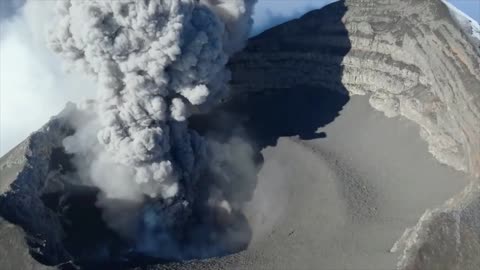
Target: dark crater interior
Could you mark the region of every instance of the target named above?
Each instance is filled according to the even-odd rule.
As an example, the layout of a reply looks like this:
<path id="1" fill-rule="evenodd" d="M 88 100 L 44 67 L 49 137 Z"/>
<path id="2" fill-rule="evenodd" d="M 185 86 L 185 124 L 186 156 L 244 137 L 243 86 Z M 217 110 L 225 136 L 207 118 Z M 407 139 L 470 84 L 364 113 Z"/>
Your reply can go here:
<path id="1" fill-rule="evenodd" d="M 49 177 L 40 198 L 42 202 L 60 223 L 63 233 L 61 248 L 67 252 L 60 260 L 57 254 L 52 253 L 42 246 L 43 240 L 41 236 L 32 238 L 28 243 L 33 257 L 44 264 L 57 266 L 61 269 L 130 269 L 134 267 L 229 255 L 245 249 L 250 241 L 251 233 L 247 220 L 239 210 L 228 213 L 206 207 L 208 196 L 207 191 L 209 185 L 217 185 L 215 177 L 205 174 L 205 187 L 196 191 L 195 200 L 188 209 L 183 206 L 184 198 L 180 197 L 171 199 L 167 201 L 146 199 L 141 207 L 129 205 L 129 202 L 110 201 L 126 212 L 132 209 L 136 211 L 136 223 L 132 232 L 127 237 L 113 230 L 105 221 L 103 210 L 98 205 L 100 190 L 92 186 L 79 185 L 71 176 L 76 170 L 72 162 L 72 156 L 66 154 L 62 148 L 57 148 L 51 153 Z M 28 230 L 29 224 L 19 224 Z"/>
<path id="2" fill-rule="evenodd" d="M 62 245 L 70 257 L 70 260 L 60 264 L 62 269 L 123 269 L 144 262 L 153 261 L 153 258 L 133 252 L 129 242 L 107 225 L 102 216 L 102 210 L 96 205 L 100 191 L 97 187 L 74 184 L 66 176 L 75 172 L 75 167 L 72 162 L 72 156 L 65 153 L 61 147 L 53 150 L 50 161 L 50 175 L 49 180 L 41 199 L 45 206 L 51 210 L 58 219 L 64 232 Z M 47 253 L 39 261 L 52 261 L 47 256 L 51 255 Z"/>

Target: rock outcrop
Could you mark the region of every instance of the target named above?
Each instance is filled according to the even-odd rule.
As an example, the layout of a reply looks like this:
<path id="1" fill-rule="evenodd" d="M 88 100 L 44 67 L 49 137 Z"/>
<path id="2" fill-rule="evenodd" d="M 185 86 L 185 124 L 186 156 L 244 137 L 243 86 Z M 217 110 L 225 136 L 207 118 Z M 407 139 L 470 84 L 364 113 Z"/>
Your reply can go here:
<path id="1" fill-rule="evenodd" d="M 404 234 L 395 245 L 392 251 L 404 250 L 398 263 L 398 269 L 412 270 L 423 269 L 476 270 L 480 265 L 480 257 L 478 256 L 480 249 L 480 217 L 479 213 L 480 205 L 480 183 L 473 181 L 464 191 L 448 201 L 443 206 L 433 210 L 427 210 L 416 226 L 406 230 Z"/>
<path id="2" fill-rule="evenodd" d="M 52 185 L 52 176 L 62 169 L 61 162 L 57 164 L 57 159 L 62 159 L 58 154 L 62 146 L 62 140 L 72 132 L 67 122 L 71 113 L 73 112 L 73 108 L 69 107 L 58 116 L 49 121 L 46 125 L 32 135 L 0 159 L 0 214 L 3 218 L 0 222 L 0 231 L 13 239 L 21 240 L 22 230 L 25 234 L 25 239 L 16 244 L 2 239 L 0 249 L 6 254 L 11 256 L 0 257 L 2 267 L 10 264 L 19 267 L 18 263 L 24 260 L 12 260 L 12 258 L 21 258 L 19 253 L 16 257 L 12 254 L 15 250 L 28 244 L 31 255 L 44 264 L 53 265 L 67 261 L 69 257 L 62 243 L 64 233 L 58 217 L 44 203 L 41 198 Z M 12 229 L 13 223 L 23 229 Z M 31 269 L 44 269 L 31 266 Z M 26 265 L 24 269 L 30 269 Z M 19 269 L 13 267 L 8 269 Z M 17 261 L 15 265 L 12 261 Z"/>
<path id="3" fill-rule="evenodd" d="M 346 0 L 344 8 L 342 2 L 335 3 L 319 10 L 312 11 L 300 18 L 270 29 L 251 40 L 246 49 L 231 61 L 233 76 L 232 84 L 235 91 L 261 91 L 265 89 L 281 89 L 301 85 L 325 87 L 333 90 L 345 87 L 351 95 L 361 95 L 370 94 L 370 104 L 390 117 L 401 115 L 421 125 L 421 135 L 429 144 L 429 151 L 441 162 L 478 176 L 480 171 L 480 49 L 470 41 L 469 37 L 450 15 L 448 7 L 441 0 Z M 342 78 L 340 83 L 333 75 L 342 68 Z M 341 21 L 336 20 L 340 15 Z"/>

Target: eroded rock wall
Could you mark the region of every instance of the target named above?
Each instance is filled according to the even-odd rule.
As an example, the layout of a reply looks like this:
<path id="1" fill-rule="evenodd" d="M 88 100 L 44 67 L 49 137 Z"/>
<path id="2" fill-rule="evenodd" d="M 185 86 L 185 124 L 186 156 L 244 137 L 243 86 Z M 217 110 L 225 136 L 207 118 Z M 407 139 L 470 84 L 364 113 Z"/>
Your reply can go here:
<path id="1" fill-rule="evenodd" d="M 420 135 L 428 142 L 430 152 L 441 162 L 463 171 L 467 171 L 478 176 L 480 172 L 480 58 L 479 52 L 451 17 L 446 5 L 439 0 L 348 0 L 344 2 L 335 3 L 320 10 L 313 11 L 300 18 L 274 28 L 252 39 L 247 48 L 232 61 L 234 91 L 259 91 L 272 88 L 278 89 L 301 85 L 325 87 L 335 90 L 344 86 L 352 96 L 370 94 L 370 104 L 390 117 L 401 115 L 417 123 L 421 128 Z M 340 83 L 332 74 L 336 73 L 341 68 L 343 76 Z"/>
<path id="2" fill-rule="evenodd" d="M 480 182 L 472 182 L 464 191 L 448 201 L 443 206 L 433 210 L 427 210 L 416 226 L 406 230 L 405 234 L 395 245 L 393 251 L 403 250 L 398 263 L 398 269 L 407 270 L 420 270 L 437 269 L 460 270 L 476 270 L 480 265 L 480 257 L 477 255 L 480 250 L 480 217 L 479 213 L 480 205 Z"/>

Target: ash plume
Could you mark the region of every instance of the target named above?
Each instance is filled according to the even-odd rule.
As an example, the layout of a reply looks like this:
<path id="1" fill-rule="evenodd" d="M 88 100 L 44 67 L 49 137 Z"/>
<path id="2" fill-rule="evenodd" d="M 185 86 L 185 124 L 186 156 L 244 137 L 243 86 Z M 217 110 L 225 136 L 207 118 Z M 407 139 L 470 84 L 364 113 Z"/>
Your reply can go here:
<path id="1" fill-rule="evenodd" d="M 76 129 L 75 133 L 64 141 L 65 150 L 74 154 L 79 177 L 83 182 L 97 186 L 102 192 L 97 204 L 104 209 L 104 217 L 111 227 L 125 235 L 141 240 L 142 245 L 139 249 L 143 252 L 158 252 L 154 246 L 168 246 L 170 251 L 162 251 L 159 256 L 166 258 L 209 256 L 220 252 L 216 250 L 199 255 L 187 248 L 186 255 L 179 251 L 178 238 L 196 239 L 196 235 L 177 236 L 173 228 L 190 225 L 197 207 L 193 205 L 201 197 L 210 197 L 206 201 L 227 212 L 231 213 L 231 207 L 222 194 L 215 190 L 198 192 L 195 187 L 213 174 L 225 176 L 228 172 L 218 173 L 221 168 L 207 161 L 219 151 L 219 145 L 210 143 L 189 127 L 188 120 L 192 114 L 207 111 L 228 95 L 229 72 L 225 65 L 232 54 L 241 49 L 248 36 L 252 22 L 251 17 L 255 0 L 70 0 L 57 2 L 56 17 L 49 34 L 49 46 L 65 60 L 70 68 L 81 70 L 91 76 L 97 83 L 97 99 L 81 106 L 85 116 L 72 121 Z M 121 218 L 122 204 L 117 201 L 131 202 L 138 211 L 124 211 Z M 224 154 L 213 160 L 223 159 Z M 233 165 L 235 161 L 225 160 Z"/>

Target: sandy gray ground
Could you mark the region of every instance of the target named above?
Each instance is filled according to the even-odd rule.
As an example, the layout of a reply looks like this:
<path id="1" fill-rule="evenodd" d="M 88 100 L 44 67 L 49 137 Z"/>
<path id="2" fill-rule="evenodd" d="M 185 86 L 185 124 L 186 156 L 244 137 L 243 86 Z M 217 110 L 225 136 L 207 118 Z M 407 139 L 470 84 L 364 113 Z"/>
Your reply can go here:
<path id="1" fill-rule="evenodd" d="M 366 97 L 353 96 L 345 105 L 333 122 L 318 131 L 326 133 L 326 138 L 303 140 L 296 137 L 281 137 L 275 146 L 268 147 L 262 151 L 265 161 L 259 175 L 257 188 L 247 214 L 253 230 L 253 238 L 248 250 L 231 256 L 199 262 L 153 266 L 148 269 L 311 269 L 334 270 L 340 269 L 363 270 L 379 270 L 394 269 L 399 254 L 392 254 L 388 252 L 406 228 L 415 225 L 426 208 L 436 208 L 464 188 L 469 180 L 465 175 L 439 163 L 428 153 L 426 143 L 419 138 L 416 124 L 401 118 L 389 118 L 371 108 Z M 20 234 L 9 232 L 9 238 L 3 237 L 0 246 L 2 266 L 14 270 L 23 259 L 17 259 L 9 253 L 12 247 L 23 247 Z M 41 269 L 40 265 L 28 262 L 30 269 Z M 2 232 L 7 232 L 10 225 L 3 226 Z"/>
<path id="2" fill-rule="evenodd" d="M 259 175 L 258 185 L 249 215 L 254 232 L 253 240 L 248 251 L 218 260 L 184 265 L 169 265 L 174 269 L 323 269 L 379 270 L 395 269 L 398 255 L 387 252 L 406 228 L 415 224 L 426 209 L 436 207 L 463 189 L 469 181 L 463 174 L 438 163 L 428 152 L 426 143 L 418 137 L 418 129 L 414 123 L 400 118 L 387 119 L 382 113 L 374 111 L 368 103 L 368 98 L 353 96 L 333 123 L 320 130 L 327 134 L 326 138 L 310 140 L 301 140 L 295 137 L 280 138 L 276 146 L 266 148 L 263 152 L 265 163 Z"/>
<path id="3" fill-rule="evenodd" d="M 427 151 L 425 143 L 420 140 L 415 126 L 403 120 L 389 120 L 379 113 L 371 111 L 366 99 L 354 97 L 334 122 L 323 130 L 327 133 L 327 138 L 303 142 L 294 138 L 281 138 L 277 147 L 265 150 L 266 164 L 260 175 L 267 175 L 267 179 L 260 176 L 260 193 L 264 183 L 269 190 L 268 185 L 282 184 L 288 186 L 284 194 L 272 194 L 271 198 L 280 200 L 271 207 L 280 215 L 273 232 L 267 234 L 268 241 L 258 243 L 263 255 L 275 259 L 277 266 L 292 267 L 301 262 L 305 269 L 321 266 L 325 269 L 393 269 L 397 256 L 386 253 L 408 225 L 415 224 L 425 209 L 437 206 L 461 190 L 466 184 L 465 178 L 459 173 L 440 165 Z M 267 210 L 264 215 L 271 216 L 272 210 Z M 278 178 L 270 179 L 272 174 Z"/>

